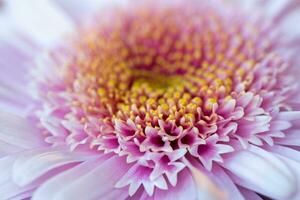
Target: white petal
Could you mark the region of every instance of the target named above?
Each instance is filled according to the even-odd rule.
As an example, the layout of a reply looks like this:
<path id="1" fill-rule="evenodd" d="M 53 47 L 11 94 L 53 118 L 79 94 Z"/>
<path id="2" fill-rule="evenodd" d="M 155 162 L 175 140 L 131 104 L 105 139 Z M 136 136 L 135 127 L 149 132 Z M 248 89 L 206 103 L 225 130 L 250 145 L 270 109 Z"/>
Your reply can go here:
<path id="1" fill-rule="evenodd" d="M 267 151 L 259 147 L 252 145 L 250 145 L 248 150 L 255 154 L 260 156 L 264 158 L 267 161 L 271 163 L 277 167 L 279 169 L 288 177 L 292 180 L 293 180 L 293 175 L 289 169 L 286 165 L 270 152 Z"/>
<path id="2" fill-rule="evenodd" d="M 19 152 L 23 150 L 24 150 L 24 149 L 14 145 L 12 145 L 8 143 L 4 142 L 0 140 L 0 159 L 3 156 L 9 155 L 14 153 Z"/>
<path id="3" fill-rule="evenodd" d="M 261 2 L 263 1 L 259 0 L 249 0 L 245 1 L 235 0 L 230 0 L 226 2 L 231 3 L 235 6 L 237 5 L 249 10 L 253 11 L 253 9 L 255 9 L 259 8 L 260 5 L 261 7 Z"/>
<path id="4" fill-rule="evenodd" d="M 92 170 L 100 164 L 103 160 L 98 158 L 94 160 L 87 161 L 75 167 L 52 178 L 47 181 L 41 186 L 40 186 L 34 194 L 32 199 L 35 200 L 42 200 L 46 197 L 49 199 L 55 199 L 55 196 L 61 191 L 68 185 L 73 184 L 71 183 L 85 174 Z"/>
<path id="5" fill-rule="evenodd" d="M 33 55 L 33 45 L 29 44 L 30 42 L 20 36 L 15 36 L 2 42 L 0 37 L 0 64 L 1 68 L 0 81 L 0 108 L 2 111 L 11 112 L 25 116 L 26 112 L 28 115 L 28 109 L 33 102 L 32 98 L 29 94 L 29 91 L 27 87 L 29 81 L 26 75 L 28 71 L 29 67 L 28 63 L 32 59 Z"/>
<path id="6" fill-rule="evenodd" d="M 45 144 L 42 137 L 42 134 L 38 132 L 37 128 L 28 120 L 22 117 L 9 113 L 0 112 L 0 140 L 4 141 L 4 142 L 18 146 L 24 148 L 30 148 L 44 145 Z"/>
<path id="7" fill-rule="evenodd" d="M 300 35 L 300 29 L 298 26 L 294 26 L 299 22 L 300 18 L 299 10 L 300 6 L 300 4 L 298 1 L 298 10 L 297 12 L 286 12 L 285 15 L 283 15 L 281 22 L 282 23 L 277 23 L 278 27 L 281 31 L 285 33 L 286 38 L 283 39 L 286 39 L 288 41 L 293 41 L 293 39 L 299 39 Z M 298 47 L 298 44 L 296 43 L 291 45 Z M 297 2 L 297 1 L 293 1 L 296 2 Z M 294 0 L 290 0 L 292 1 Z"/>
<path id="8" fill-rule="evenodd" d="M 142 183 L 143 185 L 145 190 L 149 196 L 152 196 L 154 192 L 154 186 L 155 188 L 154 184 L 153 184 L 149 182 L 144 182 Z"/>
<path id="9" fill-rule="evenodd" d="M 193 165 L 188 161 L 185 158 L 184 161 L 186 165 L 187 165 L 189 169 L 196 186 L 197 191 L 197 195 L 198 199 L 218 200 L 226 199 L 226 195 L 224 191 L 223 191 L 212 181 L 210 177 L 209 177 L 203 172 L 205 171 L 202 166 L 201 167 L 198 163 L 195 168 L 195 163 L 193 163 Z"/>
<path id="10" fill-rule="evenodd" d="M 34 188 L 32 186 L 24 187 L 20 187 L 15 184 L 12 180 L 11 178 L 12 170 L 13 163 L 14 163 L 16 158 L 13 156 L 6 156 L 8 157 L 1 158 L 0 161 L 0 199 L 8 199 L 25 192 L 29 191 Z"/>
<path id="11" fill-rule="evenodd" d="M 6 2 L 8 18 L 12 24 L 36 41 L 44 45 L 51 45 L 58 40 L 62 39 L 61 37 L 67 33 L 69 33 L 74 30 L 74 25 L 65 13 L 54 3 L 48 0 L 29 0 L 27 1 L 11 0 Z"/>
<path id="12" fill-rule="evenodd" d="M 131 166 L 126 164 L 125 158 L 120 158 L 115 156 L 111 158 L 100 164 L 89 172 L 80 177 L 74 179 L 73 182 L 63 188 L 60 192 L 56 194 L 56 198 L 55 199 L 59 200 L 59 199 L 63 200 L 68 199 L 80 199 L 83 197 L 86 199 L 97 199 L 101 198 L 106 199 L 104 194 L 108 194 L 112 192 L 119 192 L 123 189 L 118 189 L 114 187 L 116 183 L 129 168 Z"/>
<path id="13" fill-rule="evenodd" d="M 180 173 L 178 178 L 179 180 L 175 187 L 169 187 L 169 189 L 165 191 L 161 190 L 156 190 L 154 195 L 154 199 L 161 200 L 169 200 L 173 199 L 182 200 L 186 200 L 188 196 L 189 199 L 197 199 L 197 192 L 196 185 L 193 180 L 192 176 L 188 170 L 186 169 Z"/>
<path id="14" fill-rule="evenodd" d="M 11 172 L 12 166 L 15 160 L 15 157 L 11 156 L 6 156 L 8 157 L 4 157 L 0 159 L 0 185 L 2 185 L 9 179 L 10 179 Z"/>
<path id="15" fill-rule="evenodd" d="M 289 121 L 296 120 L 300 119 L 300 111 L 288 111 L 284 112 L 280 112 L 277 117 L 277 118 L 281 120 L 285 120 Z"/>
<path id="16" fill-rule="evenodd" d="M 275 157 L 275 156 L 268 152 L 260 150 L 261 154 L 257 154 L 258 150 L 252 150 L 255 152 L 251 152 L 246 150 L 242 150 L 232 155 L 225 159 L 223 166 L 227 169 L 234 174 L 232 177 L 236 183 L 244 187 L 255 191 L 272 198 L 279 199 L 288 199 L 295 191 L 297 186 L 295 185 L 296 181 L 293 177 L 293 175 L 285 165 L 285 164 Z"/>
<path id="17" fill-rule="evenodd" d="M 300 162 L 300 152 L 291 148 L 283 146 L 277 145 L 275 145 L 271 147 L 270 146 L 266 146 L 265 148 L 272 152 L 277 153 L 275 154 L 279 154 L 285 157 L 289 158 L 298 162 Z"/>
<path id="18" fill-rule="evenodd" d="M 129 194 L 130 196 L 134 195 L 137 191 L 141 184 L 142 183 L 138 183 L 136 184 L 130 184 L 129 187 Z"/>
<path id="19" fill-rule="evenodd" d="M 212 173 L 216 176 L 219 181 L 220 179 L 219 183 L 228 193 L 228 199 L 233 200 L 240 200 L 244 199 L 243 195 L 241 194 L 236 186 L 232 181 L 231 179 L 225 172 L 222 168 L 217 165 L 215 166 L 214 167 Z"/>
<path id="20" fill-rule="evenodd" d="M 284 7 L 288 5 L 287 4 L 291 2 L 291 0 L 275 0 L 277 1 L 272 2 L 274 1 L 265 1 L 267 2 L 265 8 L 266 6 L 265 15 L 266 13 L 269 17 L 273 17 L 272 18 L 277 16 L 277 15 L 281 13 Z"/>
<path id="21" fill-rule="evenodd" d="M 276 139 L 273 140 L 275 140 L 275 144 L 279 144 L 295 146 L 300 146 L 300 130 L 288 130 L 286 133 L 285 137 Z"/>
<path id="22" fill-rule="evenodd" d="M 95 0 L 91 0 L 87 1 L 81 0 L 56 0 L 54 1 L 63 8 L 75 21 L 80 23 L 85 22 L 91 17 L 96 14 L 97 14 L 98 11 L 98 15 L 103 10 L 108 8 L 112 8 L 114 6 L 123 6 L 128 4 L 128 0 L 101 0 L 103 1 Z"/>
<path id="23" fill-rule="evenodd" d="M 17 159 L 14 164 L 13 169 L 13 179 L 18 185 L 23 186 L 27 185 L 49 172 L 59 167 L 66 166 L 71 163 L 75 164 L 89 159 L 90 155 L 82 153 L 68 152 L 67 150 L 46 148 L 47 149 L 38 149 L 23 153 L 19 154 Z"/>
<path id="24" fill-rule="evenodd" d="M 300 192 L 299 188 L 300 180 L 300 163 L 290 159 L 283 156 L 277 156 L 281 159 L 288 165 L 289 165 L 289 166 L 293 171 L 298 182 L 297 186 L 298 190 L 296 192 L 293 197 L 292 197 L 288 199 L 295 200 L 299 200 L 300 198 Z"/>
<path id="25" fill-rule="evenodd" d="M 160 176 L 160 177 L 155 180 L 154 179 L 155 185 L 156 186 L 158 186 L 156 187 L 164 190 L 167 190 L 168 188 L 167 182 L 166 181 L 164 177 L 162 176 Z"/>

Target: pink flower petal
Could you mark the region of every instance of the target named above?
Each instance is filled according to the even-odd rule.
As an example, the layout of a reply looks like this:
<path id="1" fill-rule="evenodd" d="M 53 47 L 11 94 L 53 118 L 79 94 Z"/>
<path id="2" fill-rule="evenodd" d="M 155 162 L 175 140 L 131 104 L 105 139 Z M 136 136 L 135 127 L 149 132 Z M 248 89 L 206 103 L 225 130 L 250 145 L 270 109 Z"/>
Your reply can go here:
<path id="1" fill-rule="evenodd" d="M 245 199 L 246 200 L 263 200 L 259 195 L 252 191 L 241 187 L 239 187 L 240 192 L 241 192 Z"/>

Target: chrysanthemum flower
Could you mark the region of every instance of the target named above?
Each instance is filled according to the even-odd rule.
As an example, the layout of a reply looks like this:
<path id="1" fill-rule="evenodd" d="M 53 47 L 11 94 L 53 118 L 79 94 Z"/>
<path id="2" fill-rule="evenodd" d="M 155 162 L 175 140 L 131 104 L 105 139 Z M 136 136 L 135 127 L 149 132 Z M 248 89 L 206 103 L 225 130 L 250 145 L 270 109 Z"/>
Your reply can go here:
<path id="1" fill-rule="evenodd" d="M 2 6 L 0 23 L 7 23 L 1 34 L 5 39 L 0 44 L 1 59 L 0 90 L 0 199 L 67 200 L 85 199 L 89 200 L 142 199 L 168 200 L 177 199 L 214 199 L 300 199 L 300 142 L 299 53 L 299 29 L 295 23 L 300 17 L 296 11 L 300 5 L 298 1 L 248 1 L 243 3 L 233 0 L 143 1 L 117 1 L 93 3 L 84 1 L 60 2 L 35 1 L 33 5 L 19 7 L 8 1 Z"/>

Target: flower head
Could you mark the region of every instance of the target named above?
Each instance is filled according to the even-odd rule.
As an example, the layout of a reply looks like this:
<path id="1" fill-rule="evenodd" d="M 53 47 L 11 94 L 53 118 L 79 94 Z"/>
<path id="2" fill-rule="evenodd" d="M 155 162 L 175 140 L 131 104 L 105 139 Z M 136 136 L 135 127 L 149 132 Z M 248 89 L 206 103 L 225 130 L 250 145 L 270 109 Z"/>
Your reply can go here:
<path id="1" fill-rule="evenodd" d="M 231 1 L 227 3 L 221 1 L 161 2 L 141 1 L 106 9 L 86 24 L 80 24 L 76 34 L 35 57 L 34 65 L 25 70 L 30 80 L 26 91 L 21 91 L 22 85 L 12 88 L 25 94 L 23 99 L 16 99 L 7 91 L 0 95 L 7 98 L 0 101 L 8 111 L 1 116 L 5 130 L 0 136 L 6 156 L 1 159 L 12 176 L 8 177 L 5 184 L 13 188 L 11 193 L 3 194 L 3 198 L 33 197 L 33 199 L 173 199 L 177 197 L 181 199 L 247 199 L 266 197 L 277 199 L 297 198 L 300 172 L 297 155 L 299 143 L 297 122 L 300 118 L 297 77 L 298 72 L 295 52 L 287 53 L 294 48 L 284 37 L 285 32 L 275 25 L 284 17 L 284 9 L 273 17 L 260 12 L 251 13 L 255 7 L 235 12 L 239 5 Z M 1 75 L 1 84 L 10 84 L 9 80 Z M 26 105 L 27 111 L 20 108 L 19 104 Z M 25 112 L 23 116 L 18 113 L 18 109 Z M 282 8 L 290 9 L 291 3 Z M 12 128 L 16 124 L 21 127 Z"/>

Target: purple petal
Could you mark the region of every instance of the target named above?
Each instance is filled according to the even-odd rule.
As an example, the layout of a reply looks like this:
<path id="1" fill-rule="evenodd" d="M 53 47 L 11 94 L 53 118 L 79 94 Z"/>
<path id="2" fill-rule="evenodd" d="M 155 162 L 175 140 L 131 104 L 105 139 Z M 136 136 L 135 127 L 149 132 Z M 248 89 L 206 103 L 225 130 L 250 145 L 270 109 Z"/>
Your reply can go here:
<path id="1" fill-rule="evenodd" d="M 245 200 L 263 200 L 259 195 L 252 191 L 241 187 L 239 189 L 243 196 L 244 196 Z"/>

